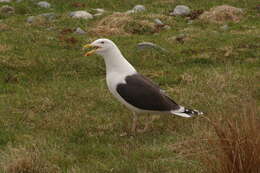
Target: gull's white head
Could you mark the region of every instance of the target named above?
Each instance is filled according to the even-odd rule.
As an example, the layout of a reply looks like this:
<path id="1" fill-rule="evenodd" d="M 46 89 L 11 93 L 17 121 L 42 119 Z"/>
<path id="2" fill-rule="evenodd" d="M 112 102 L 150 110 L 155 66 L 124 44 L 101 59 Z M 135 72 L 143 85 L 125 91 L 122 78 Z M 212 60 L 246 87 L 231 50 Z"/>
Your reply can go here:
<path id="1" fill-rule="evenodd" d="M 100 55 L 104 55 L 111 51 L 115 49 L 117 49 L 117 47 L 112 41 L 108 39 L 102 38 L 103 39 L 98 39 L 91 43 L 92 44 L 87 44 L 83 47 L 86 48 L 90 48 L 94 49 L 90 51 L 85 54 L 85 56 L 89 56 L 95 53 Z"/>

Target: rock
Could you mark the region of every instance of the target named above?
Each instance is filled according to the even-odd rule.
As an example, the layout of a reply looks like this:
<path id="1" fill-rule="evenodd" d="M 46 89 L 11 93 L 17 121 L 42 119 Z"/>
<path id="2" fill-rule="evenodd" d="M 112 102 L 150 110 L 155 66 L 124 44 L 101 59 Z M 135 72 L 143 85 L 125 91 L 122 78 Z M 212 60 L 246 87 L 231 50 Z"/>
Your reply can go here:
<path id="1" fill-rule="evenodd" d="M 104 15 L 102 14 L 106 11 L 105 10 L 100 8 L 95 8 L 97 9 L 92 9 L 98 13 L 94 14 L 94 16 L 99 16 Z"/>
<path id="2" fill-rule="evenodd" d="M 29 23 L 32 23 L 34 21 L 35 17 L 36 16 L 29 16 L 27 19 L 28 24 Z"/>
<path id="3" fill-rule="evenodd" d="M 162 51 L 167 51 L 165 49 L 151 42 L 140 42 L 142 43 L 138 43 L 137 47 L 140 51 L 141 50 L 149 48 L 158 49 Z"/>
<path id="4" fill-rule="evenodd" d="M 220 5 L 222 6 L 217 6 L 212 8 L 208 11 L 204 12 L 199 18 L 200 19 L 207 22 L 214 23 L 222 24 L 228 22 L 232 22 L 236 23 L 240 21 L 243 16 L 243 11 L 242 9 L 227 5 Z"/>
<path id="5" fill-rule="evenodd" d="M 47 18 L 43 16 L 37 15 L 39 16 L 30 16 L 27 18 L 27 22 L 33 25 L 43 25 L 47 23 Z"/>
<path id="6" fill-rule="evenodd" d="M 222 26 L 221 25 L 220 29 L 225 31 L 229 29 L 229 26 L 226 24 Z"/>
<path id="7" fill-rule="evenodd" d="M 124 13 L 129 14 L 134 13 L 134 11 L 133 10 L 129 10 Z"/>
<path id="8" fill-rule="evenodd" d="M 45 1 L 41 1 L 37 3 L 38 6 L 44 8 L 50 8 L 51 7 L 50 3 L 49 3 Z"/>
<path id="9" fill-rule="evenodd" d="M 100 16 L 104 14 L 102 13 L 97 13 L 93 15 L 93 16 L 97 17 L 95 16 Z"/>
<path id="10" fill-rule="evenodd" d="M 191 12 L 190 8 L 184 5 L 177 5 L 174 10 L 174 11 L 170 13 L 170 15 L 175 16 L 186 16 L 190 14 Z"/>
<path id="11" fill-rule="evenodd" d="M 164 26 L 165 25 L 161 20 L 157 18 L 157 19 L 154 20 L 155 24 L 160 26 Z"/>
<path id="12" fill-rule="evenodd" d="M 141 12 L 146 10 L 145 6 L 141 5 L 136 5 L 132 10 L 135 12 Z"/>
<path id="13" fill-rule="evenodd" d="M 48 20 L 52 20 L 58 17 L 57 16 L 55 13 L 51 12 L 52 13 L 45 13 L 38 15 L 41 16 L 42 16 L 48 19 Z"/>
<path id="14" fill-rule="evenodd" d="M 75 11 L 73 12 L 72 12 L 69 14 L 72 18 L 76 18 L 81 19 L 79 18 L 84 19 L 92 19 L 93 17 L 93 15 L 85 11 Z"/>
<path id="15" fill-rule="evenodd" d="M 79 27 L 77 28 L 76 29 L 74 33 L 79 34 L 86 34 L 86 32 L 82 29 Z"/>
<path id="16" fill-rule="evenodd" d="M 106 10 L 99 8 L 95 8 L 97 9 L 92 9 L 98 12 L 99 13 L 104 13 L 105 11 Z"/>
<path id="17" fill-rule="evenodd" d="M 189 25 L 193 24 L 193 20 L 189 20 L 187 24 L 189 24 Z"/>
<path id="18" fill-rule="evenodd" d="M 165 25 L 163 28 L 163 29 L 170 30 L 172 28 L 168 25 Z"/>
<path id="19" fill-rule="evenodd" d="M 54 13 L 45 13 L 41 14 L 37 16 L 30 16 L 27 18 L 27 22 L 30 23 L 34 23 L 36 21 L 42 21 L 42 19 L 45 19 L 43 18 L 50 20 L 52 20 L 56 18 L 58 16 Z"/>
<path id="20" fill-rule="evenodd" d="M 144 11 L 147 9 L 142 5 L 136 5 L 132 10 L 128 10 L 126 13 L 128 14 L 140 12 Z"/>
<path id="21" fill-rule="evenodd" d="M 6 2 L 7 3 L 11 2 L 11 0 L 0 0 L 0 4 L 2 2 Z"/>
<path id="22" fill-rule="evenodd" d="M 14 14 L 15 13 L 15 9 L 12 7 L 8 5 L 5 5 L 1 7 L 0 10 L 0 14 L 7 15 Z"/>

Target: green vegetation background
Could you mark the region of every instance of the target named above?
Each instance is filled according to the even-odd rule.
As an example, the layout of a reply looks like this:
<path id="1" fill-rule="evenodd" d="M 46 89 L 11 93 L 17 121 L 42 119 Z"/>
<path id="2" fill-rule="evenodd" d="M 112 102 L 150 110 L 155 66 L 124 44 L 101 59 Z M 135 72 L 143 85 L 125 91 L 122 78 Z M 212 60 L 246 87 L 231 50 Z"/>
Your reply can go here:
<path id="1" fill-rule="evenodd" d="M 179 0 L 175 1 L 165 0 L 130 0 L 93 0 L 89 1 L 77 0 L 48 0 L 52 5 L 51 9 L 42 9 L 37 7 L 33 1 L 14 2 L 10 4 L 16 9 L 16 13 L 10 16 L 0 15 L 1 20 L 0 25 L 4 24 L 8 27 L 0 33 L 0 164 L 0 172 L 17 173 L 22 170 L 29 172 L 92 172 L 170 172 L 191 173 L 206 172 L 205 165 L 201 164 L 201 154 L 204 149 L 198 149 L 204 138 L 215 134 L 207 121 L 201 117 L 186 119 L 166 115 L 158 117 L 149 131 L 135 136 L 121 135 L 129 132 L 132 118 L 130 112 L 113 98 L 107 89 L 105 81 L 105 69 L 103 59 L 97 56 L 83 57 L 82 45 L 99 38 L 93 34 L 79 35 L 72 33 L 63 34 L 64 29 L 83 28 L 87 31 L 95 26 L 95 22 L 115 11 L 123 12 L 132 8 L 137 4 L 142 4 L 148 9 L 141 15 L 147 15 L 151 13 L 167 15 L 176 5 L 183 4 L 194 10 L 202 9 L 207 10 L 214 6 L 226 4 L 241 8 L 245 11 L 243 19 L 238 23 L 228 23 L 228 30 L 221 30 L 222 25 L 205 23 L 197 19 L 192 24 L 188 24 L 186 19 L 181 17 L 174 17 L 167 21 L 171 28 L 155 34 L 115 35 L 107 37 L 116 43 L 130 63 L 134 65 L 138 71 L 151 79 L 158 84 L 179 103 L 205 112 L 207 117 L 214 119 L 222 119 L 251 108 L 253 104 L 259 105 L 260 91 L 259 87 L 260 77 L 260 35 L 259 4 L 258 0 L 222 0 L 218 1 L 200 0 Z M 91 10 L 91 8 L 103 8 L 108 12 L 103 16 L 88 21 L 72 19 L 66 15 L 71 11 L 82 9 Z M 61 16 L 55 20 L 32 25 L 25 22 L 28 16 L 41 14 L 46 12 L 55 12 Z M 136 44 L 143 41 L 150 41 L 168 50 L 168 53 L 152 49 L 137 51 Z M 184 43 L 180 43 L 173 38 L 180 34 L 186 34 L 188 38 Z M 71 5 L 75 2 L 81 2 L 87 5 L 83 8 L 76 8 Z M 140 129 L 148 118 L 145 114 L 140 119 Z"/>

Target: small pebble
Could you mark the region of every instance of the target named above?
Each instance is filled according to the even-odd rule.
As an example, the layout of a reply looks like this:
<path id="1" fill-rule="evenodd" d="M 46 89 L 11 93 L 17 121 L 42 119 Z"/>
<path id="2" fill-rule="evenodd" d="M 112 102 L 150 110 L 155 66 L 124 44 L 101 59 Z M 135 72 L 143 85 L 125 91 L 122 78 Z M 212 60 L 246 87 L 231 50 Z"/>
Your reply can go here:
<path id="1" fill-rule="evenodd" d="M 163 26 L 164 24 L 161 20 L 157 18 L 157 19 L 154 20 L 154 22 L 158 25 Z"/>
<path id="2" fill-rule="evenodd" d="M 69 15 L 73 18 L 90 19 L 94 18 L 93 17 L 93 15 L 85 11 L 73 11 L 75 12 L 71 12 Z"/>
<path id="3" fill-rule="evenodd" d="M 106 10 L 99 8 L 95 8 L 97 9 L 93 9 L 99 13 L 104 13 L 105 11 Z"/>
<path id="4" fill-rule="evenodd" d="M 177 5 L 174 10 L 174 11 L 170 13 L 170 15 L 177 16 L 186 16 L 190 14 L 191 12 L 190 8 L 184 5 Z"/>
<path id="5" fill-rule="evenodd" d="M 76 29 L 74 33 L 79 34 L 86 34 L 86 32 L 82 29 L 79 27 L 77 28 Z"/>
<path id="6" fill-rule="evenodd" d="M 187 24 L 191 25 L 192 23 L 193 25 L 193 21 L 191 20 L 189 20 Z"/>
<path id="7" fill-rule="evenodd" d="M 32 23 L 34 21 L 35 17 L 36 16 L 29 16 L 27 19 L 28 24 L 29 23 Z"/>
<path id="8" fill-rule="evenodd" d="M 12 1 L 10 0 L 0 0 L 0 4 L 2 2 L 7 2 L 8 3 Z"/>
<path id="9" fill-rule="evenodd" d="M 56 18 L 58 16 L 54 13 L 53 12 L 49 13 L 45 13 L 38 15 L 41 16 L 45 17 L 49 20 L 52 20 Z"/>
<path id="10" fill-rule="evenodd" d="M 132 9 L 125 12 L 128 14 L 135 13 L 144 11 L 147 9 L 142 5 L 137 5 Z"/>
<path id="11" fill-rule="evenodd" d="M 139 12 L 144 11 L 146 10 L 145 6 L 141 5 L 136 5 L 132 10 L 135 12 Z"/>
<path id="12" fill-rule="evenodd" d="M 222 26 L 221 25 L 220 29 L 225 31 L 229 29 L 229 26 L 226 24 Z"/>
<path id="13" fill-rule="evenodd" d="M 160 49 L 158 50 L 167 51 L 165 49 L 151 42 L 140 42 L 142 43 L 138 43 L 137 48 L 141 50 L 149 48 Z"/>
<path id="14" fill-rule="evenodd" d="M 172 28 L 168 25 L 165 25 L 163 28 L 163 29 L 170 30 Z"/>
<path id="15" fill-rule="evenodd" d="M 50 3 L 49 3 L 45 1 L 41 1 L 37 3 L 38 6 L 44 8 L 50 8 L 51 7 Z"/>
<path id="16" fill-rule="evenodd" d="M 95 10 L 97 13 L 92 16 L 100 16 L 104 14 L 105 10 L 100 8 L 97 8 L 92 10 Z"/>

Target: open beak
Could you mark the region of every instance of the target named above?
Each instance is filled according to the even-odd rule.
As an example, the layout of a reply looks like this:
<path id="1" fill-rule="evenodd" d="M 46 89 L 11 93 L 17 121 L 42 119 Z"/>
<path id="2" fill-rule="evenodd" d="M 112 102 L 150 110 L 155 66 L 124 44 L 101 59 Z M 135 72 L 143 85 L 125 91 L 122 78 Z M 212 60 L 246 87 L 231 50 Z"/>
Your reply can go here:
<path id="1" fill-rule="evenodd" d="M 92 45 L 93 44 L 87 44 L 83 46 L 83 49 L 88 48 L 93 48 L 93 50 L 89 51 L 88 52 L 83 55 L 85 56 L 89 56 L 95 53 L 98 48 L 100 48 L 100 47 Z"/>

